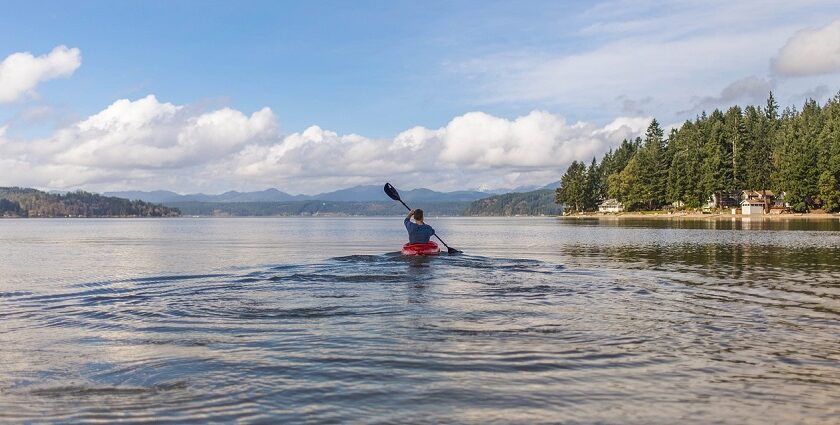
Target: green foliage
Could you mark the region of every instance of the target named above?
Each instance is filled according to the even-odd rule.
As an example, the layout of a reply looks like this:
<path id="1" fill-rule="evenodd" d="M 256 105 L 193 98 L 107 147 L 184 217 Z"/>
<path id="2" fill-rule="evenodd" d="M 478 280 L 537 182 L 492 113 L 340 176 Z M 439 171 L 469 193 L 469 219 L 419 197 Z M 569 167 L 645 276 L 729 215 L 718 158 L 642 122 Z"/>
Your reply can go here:
<path id="1" fill-rule="evenodd" d="M 406 211 L 401 204 L 391 201 L 362 202 L 305 200 L 305 201 L 271 202 L 167 202 L 167 206 L 175 207 L 187 215 L 214 216 L 242 216 L 246 217 L 255 216 L 381 216 L 404 215 Z M 469 202 L 424 202 L 420 205 L 411 204 L 412 207 L 423 207 L 426 217 L 443 216 L 457 216 L 462 215 Z"/>
<path id="2" fill-rule="evenodd" d="M 590 180 L 587 175 L 587 170 L 585 164 L 574 160 L 560 180 L 560 185 L 556 190 L 556 203 L 566 206 L 567 209 L 574 212 L 579 212 L 586 211 L 592 204 L 589 184 Z"/>
<path id="3" fill-rule="evenodd" d="M 820 176 L 818 184 L 819 186 L 819 197 L 822 202 L 823 209 L 830 212 L 835 212 L 840 211 L 840 185 L 837 176 L 828 171 L 824 171 Z"/>
<path id="4" fill-rule="evenodd" d="M 548 189 L 522 193 L 511 193 L 494 196 L 472 202 L 463 213 L 469 216 L 504 216 L 527 215 L 557 215 L 562 212 L 555 202 L 555 191 Z"/>
<path id="5" fill-rule="evenodd" d="M 668 176 L 668 198 L 674 202 L 680 202 L 690 208 L 698 208 L 704 202 L 701 182 L 695 177 L 700 174 L 703 154 L 703 140 L 696 124 L 687 121 L 683 126 L 681 131 L 673 131 L 670 137 L 670 148 L 674 154 Z"/>
<path id="6" fill-rule="evenodd" d="M 648 126 L 643 144 L 633 157 L 637 162 L 636 177 L 625 176 L 629 178 L 634 178 L 635 182 L 629 189 L 629 197 L 624 202 L 627 207 L 633 209 L 641 207 L 652 210 L 660 207 L 665 204 L 667 196 L 667 180 L 669 164 L 667 146 L 663 131 L 655 119 Z"/>
<path id="7" fill-rule="evenodd" d="M 630 160 L 641 145 L 641 138 L 637 138 L 632 141 L 624 140 L 617 150 L 608 152 L 601 161 L 600 168 L 601 183 L 599 187 L 601 191 L 599 199 L 614 197 L 613 195 L 610 195 L 610 177 L 624 170 Z"/>
<path id="8" fill-rule="evenodd" d="M 808 125 L 806 115 L 811 115 L 818 112 L 813 111 L 814 105 L 806 106 L 806 110 L 811 110 L 810 112 L 797 115 L 795 111 L 787 110 L 782 114 L 780 126 L 776 133 L 777 139 L 776 159 L 777 167 L 774 173 L 774 186 L 779 191 L 784 191 L 786 200 L 795 212 L 804 212 L 814 205 L 813 199 L 817 192 L 818 179 L 816 139 L 808 136 Z"/>
<path id="9" fill-rule="evenodd" d="M 63 195 L 46 193 L 35 189 L 12 187 L 0 187 L 0 216 L 7 215 L 25 217 L 153 217 L 176 216 L 180 215 L 180 211 L 162 205 L 105 196 L 81 191 L 68 193 Z"/>
<path id="10" fill-rule="evenodd" d="M 780 114 L 778 104 L 771 92 L 765 106 L 732 107 L 723 112 L 716 110 L 709 115 L 704 113 L 670 132 L 666 140 L 656 119 L 650 124 L 643 140 L 624 141 L 620 147 L 607 153 L 599 164 L 595 161 L 588 167 L 576 162 L 569 167 L 557 192 L 557 202 L 567 204 L 572 211 L 587 211 L 596 208 L 596 204 L 605 198 L 617 198 L 628 210 L 655 209 L 671 203 L 687 208 L 697 208 L 704 205 L 715 193 L 720 200 L 724 193 L 745 190 L 784 192 L 785 200 L 793 211 L 806 211 L 820 207 L 830 211 L 840 211 L 840 93 L 822 107 L 813 100 L 807 100 L 801 113 L 790 107 Z"/>
<path id="11" fill-rule="evenodd" d="M 23 211 L 19 203 L 6 199 L 0 199 L 0 217 L 4 216 L 19 217 L 23 215 Z"/>

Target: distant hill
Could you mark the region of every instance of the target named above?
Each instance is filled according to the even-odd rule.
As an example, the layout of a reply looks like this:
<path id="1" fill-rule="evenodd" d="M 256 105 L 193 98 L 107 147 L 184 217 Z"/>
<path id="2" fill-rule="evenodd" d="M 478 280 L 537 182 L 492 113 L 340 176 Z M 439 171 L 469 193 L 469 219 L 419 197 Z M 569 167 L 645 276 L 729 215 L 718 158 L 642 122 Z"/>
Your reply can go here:
<path id="1" fill-rule="evenodd" d="M 543 186 L 539 189 L 549 189 L 554 190 L 560 187 L 561 182 L 559 179 L 558 181 L 552 182 Z"/>
<path id="2" fill-rule="evenodd" d="M 469 202 L 490 196 L 492 194 L 485 192 L 473 191 L 438 192 L 427 189 L 421 188 L 405 191 L 400 193 L 402 199 L 413 202 Z"/>
<path id="3" fill-rule="evenodd" d="M 109 195 L 150 202 L 157 202 L 179 210 L 186 215 L 219 216 L 286 216 L 309 215 L 345 215 L 352 216 L 401 215 L 406 211 L 402 205 L 389 199 L 380 185 L 362 185 L 314 195 L 291 195 L 276 189 L 251 192 L 231 191 L 215 195 L 197 193 L 184 195 L 169 191 L 153 191 L 105 192 Z M 516 188 L 514 193 L 495 194 L 482 191 L 465 191 L 441 192 L 423 188 L 400 191 L 401 198 L 413 208 L 423 208 L 428 216 L 485 215 L 489 216 L 559 214 L 560 209 L 554 202 L 554 182 L 538 190 L 520 191 L 533 186 Z"/>
<path id="4" fill-rule="evenodd" d="M 272 188 L 261 191 L 249 192 L 245 192 L 231 191 L 216 195 L 209 195 L 200 193 L 183 195 L 174 192 L 162 190 L 152 191 L 135 191 L 113 192 L 105 192 L 104 195 L 124 198 L 134 200 L 142 200 L 148 202 L 168 203 L 169 202 L 187 202 L 191 201 L 198 202 L 281 202 L 302 199 L 307 197 L 299 195 L 295 196 Z"/>
<path id="5" fill-rule="evenodd" d="M 315 195 L 292 195 L 273 188 L 261 191 L 251 192 L 243 192 L 231 191 L 216 195 L 209 195 L 200 193 L 182 195 L 174 192 L 162 190 L 152 191 L 137 191 L 105 192 L 104 195 L 149 202 L 165 203 L 196 202 L 218 203 L 233 202 L 282 202 L 312 200 L 343 202 L 368 202 L 385 201 L 389 199 L 385 194 L 381 185 L 363 185 Z M 401 196 L 405 201 L 426 202 L 468 202 L 487 197 L 491 193 L 476 191 L 439 192 L 423 188 L 400 191 Z"/>
<path id="6" fill-rule="evenodd" d="M 389 199 L 385 201 L 375 201 L 357 202 L 312 200 L 281 202 L 171 202 L 166 205 L 178 208 L 185 215 L 218 216 L 368 216 L 403 216 L 407 211 L 402 205 Z M 460 216 L 469 204 L 468 202 L 430 202 L 415 206 L 423 208 L 427 217 L 442 216 Z"/>
<path id="7" fill-rule="evenodd" d="M 485 192 L 489 195 L 496 195 L 510 193 L 518 193 L 527 192 L 535 190 L 541 189 L 541 187 L 537 185 L 525 185 L 523 186 L 519 186 L 512 188 L 501 188 L 486 190 Z"/>
<path id="8" fill-rule="evenodd" d="M 139 200 L 133 200 L 84 192 L 48 193 L 33 189 L 17 188 L 0 188 L 0 216 L 27 217 L 83 217 L 176 216 L 180 214 L 210 216 L 399 216 L 406 213 L 402 205 L 387 198 L 376 185 L 376 196 L 372 186 L 358 186 L 322 195 L 334 199 L 299 199 L 275 189 L 256 192 L 228 192 L 217 195 L 182 195 L 166 191 L 142 192 L 112 192 L 126 196 L 160 200 L 163 205 Z M 546 189 L 522 193 L 509 193 L 487 197 L 485 192 L 465 191 L 443 193 L 425 189 L 401 191 L 402 198 L 414 208 L 423 208 L 427 216 L 462 216 L 556 215 L 561 211 L 554 201 L 554 191 Z M 352 201 L 343 200 L 353 198 L 380 198 L 374 200 Z M 289 197 L 293 200 L 272 201 Z"/>
<path id="9" fill-rule="evenodd" d="M 34 189 L 14 187 L 0 187 L 0 216 L 23 217 L 151 217 L 179 216 L 181 212 L 176 209 L 157 204 L 100 195 L 81 191 L 62 194 L 48 193 Z"/>
<path id="10" fill-rule="evenodd" d="M 551 189 L 542 189 L 534 191 L 522 193 L 511 193 L 493 196 L 475 201 L 468 205 L 464 212 L 464 215 L 471 216 L 503 216 L 526 215 L 559 215 L 562 211 L 559 206 L 555 202 L 555 191 Z"/>

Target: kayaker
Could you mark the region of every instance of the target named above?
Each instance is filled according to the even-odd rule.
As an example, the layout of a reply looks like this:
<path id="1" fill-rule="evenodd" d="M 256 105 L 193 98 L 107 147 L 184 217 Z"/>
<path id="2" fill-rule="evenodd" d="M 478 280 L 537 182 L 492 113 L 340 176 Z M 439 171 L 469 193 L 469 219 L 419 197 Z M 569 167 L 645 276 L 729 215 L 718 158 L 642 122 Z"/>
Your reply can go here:
<path id="1" fill-rule="evenodd" d="M 420 209 L 416 209 L 410 211 L 404 221 L 404 223 L 409 235 L 409 244 L 424 243 L 428 243 L 431 237 L 435 234 L 435 230 L 430 226 L 423 222 L 423 211 Z M 415 223 L 410 222 L 413 216 Z"/>

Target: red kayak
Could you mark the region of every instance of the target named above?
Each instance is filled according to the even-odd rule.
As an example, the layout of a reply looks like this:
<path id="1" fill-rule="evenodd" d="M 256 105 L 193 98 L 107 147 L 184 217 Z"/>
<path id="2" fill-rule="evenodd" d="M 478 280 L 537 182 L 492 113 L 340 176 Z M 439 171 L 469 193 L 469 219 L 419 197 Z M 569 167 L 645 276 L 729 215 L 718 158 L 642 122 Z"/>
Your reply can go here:
<path id="1" fill-rule="evenodd" d="M 440 250 L 438 246 L 435 242 L 431 241 L 426 243 L 413 243 L 405 244 L 400 252 L 404 255 L 410 256 L 425 255 L 440 255 Z"/>

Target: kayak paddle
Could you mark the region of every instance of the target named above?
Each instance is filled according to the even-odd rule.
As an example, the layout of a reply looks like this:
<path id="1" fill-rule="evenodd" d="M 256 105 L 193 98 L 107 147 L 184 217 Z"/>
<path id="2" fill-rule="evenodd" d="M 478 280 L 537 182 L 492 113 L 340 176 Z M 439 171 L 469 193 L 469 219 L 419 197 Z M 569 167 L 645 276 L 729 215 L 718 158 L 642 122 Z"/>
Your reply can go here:
<path id="1" fill-rule="evenodd" d="M 412 209 L 406 205 L 404 201 L 402 201 L 398 192 L 390 183 L 386 183 L 384 187 L 385 193 L 392 199 L 398 201 L 410 211 Z M 448 254 L 458 254 L 463 252 L 450 247 L 437 235 L 437 234 L 433 235 L 448 249 Z"/>

